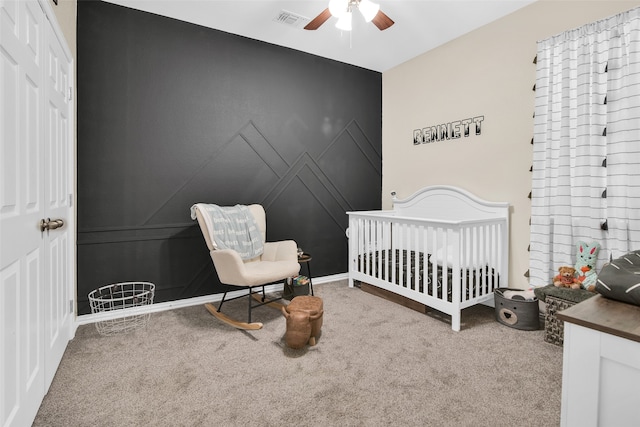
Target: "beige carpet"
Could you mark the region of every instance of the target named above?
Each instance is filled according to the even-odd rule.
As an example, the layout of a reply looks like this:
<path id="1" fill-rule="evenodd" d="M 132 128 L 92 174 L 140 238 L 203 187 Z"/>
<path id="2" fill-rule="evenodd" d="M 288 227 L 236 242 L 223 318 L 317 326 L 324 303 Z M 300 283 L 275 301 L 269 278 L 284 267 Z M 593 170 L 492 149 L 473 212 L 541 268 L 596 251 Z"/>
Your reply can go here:
<path id="1" fill-rule="evenodd" d="M 560 417 L 562 348 L 543 342 L 543 331 L 521 331 L 496 323 L 492 308 L 480 306 L 463 310 L 461 332 L 453 332 L 448 323 L 347 286 L 346 281 L 315 285 L 316 295 L 323 297 L 325 312 L 322 334 L 316 346 L 300 350 L 288 349 L 284 343 L 285 321 L 279 312 L 267 306 L 254 310 L 254 321 L 263 321 L 264 329 L 250 332 L 233 329 L 210 315 L 202 305 L 153 314 L 147 327 L 126 335 L 101 337 L 93 325 L 82 325 L 69 345 L 51 387 L 35 420 L 34 426 L 330 426 L 559 426 Z M 244 319 L 246 300 L 225 303 L 226 312 Z"/>

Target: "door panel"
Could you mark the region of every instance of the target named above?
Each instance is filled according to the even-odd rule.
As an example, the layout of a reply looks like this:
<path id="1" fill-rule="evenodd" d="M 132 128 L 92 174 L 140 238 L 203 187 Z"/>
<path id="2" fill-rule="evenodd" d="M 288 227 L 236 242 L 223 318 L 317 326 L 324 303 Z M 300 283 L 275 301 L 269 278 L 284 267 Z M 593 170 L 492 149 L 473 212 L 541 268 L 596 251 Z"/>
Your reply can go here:
<path id="1" fill-rule="evenodd" d="M 72 315 L 69 309 L 73 285 L 70 271 L 71 227 L 41 232 L 40 220 L 54 214 L 65 219 L 72 214 L 68 205 L 71 174 L 69 117 L 72 110 L 62 85 L 69 83 L 69 63 L 38 0 L 0 0 L 0 167 L 0 310 L 1 373 L 0 390 L 0 426 L 22 426 L 31 424 L 58 366 L 72 330 Z"/>
<path id="2" fill-rule="evenodd" d="M 2 385 L 2 408 L 0 420 L 2 425 L 28 425 L 37 411 L 44 392 L 44 370 L 42 316 L 42 267 L 43 239 L 36 225 L 44 212 L 43 207 L 41 144 L 42 102 L 43 98 L 41 61 L 43 17 L 38 2 L 1 2 L 0 7 L 0 50 L 2 57 L 2 93 L 0 97 L 2 140 L 2 193 L 0 197 L 0 275 L 2 279 L 3 322 L 2 326 L 3 370 L 10 382 Z"/>
<path id="3" fill-rule="evenodd" d="M 14 418 L 19 406 L 18 393 L 11 393 L 10 391 L 19 389 L 18 385 L 20 381 L 19 368 L 19 335 L 21 324 L 18 311 L 14 309 L 19 299 L 18 283 L 20 282 L 20 262 L 15 262 L 4 266 L 0 273 L 0 298 L 2 313 L 0 321 L 2 327 L 0 330 L 3 349 L 1 356 L 3 385 L 0 404 L 2 418 L 0 420 L 3 426 L 10 420 Z"/>
<path id="4" fill-rule="evenodd" d="M 44 153 L 45 163 L 45 218 L 62 219 L 67 225 L 46 232 L 45 246 L 48 252 L 46 277 L 48 281 L 44 294 L 45 308 L 45 387 L 49 386 L 66 347 L 72 322 L 72 315 L 69 304 L 72 299 L 70 290 L 69 257 L 71 240 L 69 237 L 71 220 L 73 213 L 69 204 L 70 185 L 69 168 L 70 107 L 68 98 L 69 82 L 69 64 L 51 26 L 46 25 L 46 46 L 47 79 L 46 92 L 47 99 L 44 130 L 46 128 Z"/>

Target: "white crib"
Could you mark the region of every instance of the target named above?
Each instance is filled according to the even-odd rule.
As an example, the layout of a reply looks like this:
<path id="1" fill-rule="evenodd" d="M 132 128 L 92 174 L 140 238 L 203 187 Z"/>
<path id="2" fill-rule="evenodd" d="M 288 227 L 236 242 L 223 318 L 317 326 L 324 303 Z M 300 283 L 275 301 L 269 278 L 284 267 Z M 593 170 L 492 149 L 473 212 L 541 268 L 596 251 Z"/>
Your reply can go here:
<path id="1" fill-rule="evenodd" d="M 460 331 L 461 310 L 470 306 L 492 300 L 494 290 L 499 287 L 508 287 L 509 221 L 509 204 L 504 202 L 490 202 L 482 200 L 459 188 L 448 186 L 431 186 L 423 189 L 403 200 L 394 198 L 393 210 L 349 212 L 349 286 L 353 287 L 355 281 L 364 282 L 403 296 L 451 316 L 452 330 Z"/>

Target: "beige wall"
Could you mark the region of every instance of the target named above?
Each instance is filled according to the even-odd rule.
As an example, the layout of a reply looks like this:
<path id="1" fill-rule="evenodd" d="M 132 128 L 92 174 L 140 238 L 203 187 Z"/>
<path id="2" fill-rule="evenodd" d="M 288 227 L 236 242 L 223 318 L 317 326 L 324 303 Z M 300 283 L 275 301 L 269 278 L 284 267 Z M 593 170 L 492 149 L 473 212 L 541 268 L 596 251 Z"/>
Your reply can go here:
<path id="1" fill-rule="evenodd" d="M 77 0 L 58 0 L 57 6 L 52 0 L 48 0 L 56 16 L 56 18 L 64 35 L 70 49 L 73 55 L 74 61 L 77 57 L 76 52 L 76 44 Z"/>
<path id="2" fill-rule="evenodd" d="M 509 287 L 526 288 L 529 281 L 523 276 L 528 268 L 528 259 L 531 174 L 534 98 L 536 42 L 570 29 L 640 6 L 640 1 L 582 1 L 540 0 L 510 15 L 383 73 L 383 208 L 391 207 L 390 192 L 395 190 L 402 199 L 425 186 L 439 184 L 459 186 L 487 200 L 509 202 L 511 206 L 510 255 Z M 413 130 L 476 116 L 484 116 L 481 135 L 434 143 L 413 145 Z"/>

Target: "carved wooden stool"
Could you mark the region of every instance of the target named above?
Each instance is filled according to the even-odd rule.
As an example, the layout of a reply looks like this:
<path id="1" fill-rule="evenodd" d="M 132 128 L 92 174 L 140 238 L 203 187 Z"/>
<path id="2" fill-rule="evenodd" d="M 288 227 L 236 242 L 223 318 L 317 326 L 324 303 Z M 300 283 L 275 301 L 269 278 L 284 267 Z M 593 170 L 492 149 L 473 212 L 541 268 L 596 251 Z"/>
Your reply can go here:
<path id="1" fill-rule="evenodd" d="M 304 347 L 307 343 L 313 347 L 316 343 L 316 338 L 319 337 L 323 320 L 323 302 L 321 298 L 316 296 L 297 296 L 286 306 L 281 309 L 286 319 L 286 328 L 285 341 L 290 348 L 298 349 Z"/>

